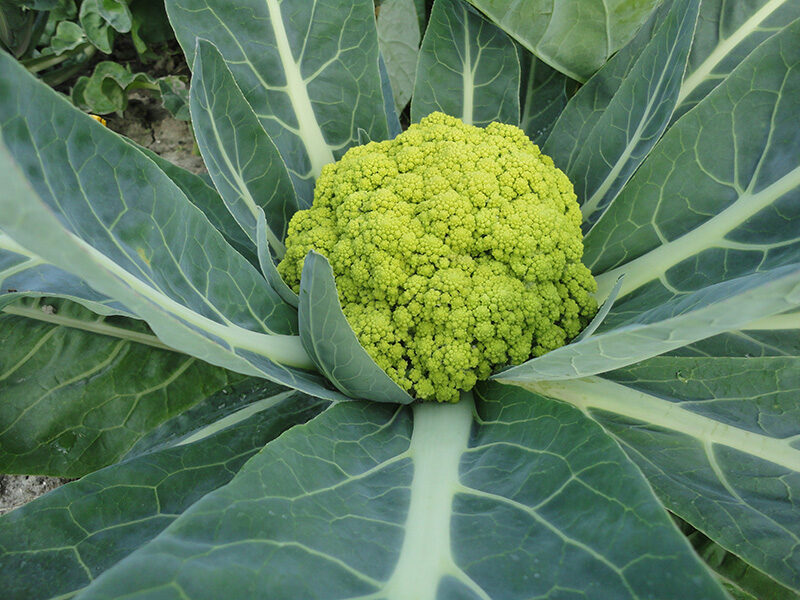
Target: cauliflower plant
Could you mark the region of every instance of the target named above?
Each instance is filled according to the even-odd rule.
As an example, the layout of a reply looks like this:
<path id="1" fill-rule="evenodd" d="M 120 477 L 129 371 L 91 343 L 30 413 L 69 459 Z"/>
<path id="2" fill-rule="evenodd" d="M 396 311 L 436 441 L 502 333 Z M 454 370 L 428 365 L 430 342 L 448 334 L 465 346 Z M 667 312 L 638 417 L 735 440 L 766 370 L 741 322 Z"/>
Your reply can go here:
<path id="1" fill-rule="evenodd" d="M 325 255 L 332 265 L 343 311 L 363 347 L 395 382 L 417 399 L 451 402 L 501 366 L 520 363 L 563 345 L 583 328 L 596 311 L 594 278 L 582 262 L 581 215 L 570 180 L 516 127 L 495 122 L 481 129 L 442 113 L 433 113 L 392 140 L 352 148 L 337 162 L 326 166 L 318 179 L 312 208 L 296 213 L 289 224 L 286 255 L 277 268 L 288 284 L 297 291 L 304 259 L 310 249 Z"/>

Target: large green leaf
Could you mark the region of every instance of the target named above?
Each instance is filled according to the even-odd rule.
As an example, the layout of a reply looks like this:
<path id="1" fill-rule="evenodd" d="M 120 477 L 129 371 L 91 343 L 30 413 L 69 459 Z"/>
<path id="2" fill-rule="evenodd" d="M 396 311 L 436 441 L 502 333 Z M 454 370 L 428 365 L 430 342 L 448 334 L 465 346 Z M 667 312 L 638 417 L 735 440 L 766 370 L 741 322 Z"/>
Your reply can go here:
<path id="1" fill-rule="evenodd" d="M 72 597 L 110 567 L 153 538 L 200 498 L 229 482 L 246 461 L 266 443 L 297 423 L 302 423 L 320 411 L 324 402 L 295 394 L 270 408 L 269 412 L 256 414 L 224 429 L 189 443 L 160 450 L 102 470 L 66 485 L 39 499 L 0 518 L 0 564 L 4 600 L 64 599 Z"/>
<path id="2" fill-rule="evenodd" d="M 224 388 L 217 394 L 205 397 L 190 408 L 176 415 L 152 429 L 144 436 L 124 455 L 122 460 L 126 460 L 174 446 L 189 444 L 212 436 L 217 432 L 242 422 L 257 414 L 262 419 L 268 422 L 271 412 L 277 407 L 290 406 L 283 401 L 298 404 L 304 396 L 299 392 L 260 378 L 248 377 L 238 383 Z M 314 401 L 321 408 L 328 405 L 325 400 Z"/>
<path id="3" fill-rule="evenodd" d="M 337 398 L 320 377 L 305 370 L 314 368 L 297 336 L 273 332 L 272 326 L 288 332 L 296 331 L 296 313 L 243 257 L 237 254 L 164 173 L 131 146 L 87 116 L 80 113 L 9 58 L 0 55 L 0 112 L 6 120 L 0 122 L 4 137 L 19 153 L 13 158 L 2 148 L 0 163 L 8 176 L 8 192 L 0 197 L 0 227 L 29 253 L 81 278 L 95 290 L 119 302 L 150 325 L 158 337 L 171 347 L 236 372 L 265 377 L 322 397 Z M 22 161 L 32 182 L 27 181 L 16 161 Z M 22 112 L 29 111 L 30 130 Z"/>
<path id="4" fill-rule="evenodd" d="M 195 53 L 190 100 L 192 123 L 200 150 L 214 182 L 231 213 L 255 246 L 259 207 L 265 212 L 269 245 L 281 257 L 286 248 L 283 242 L 290 218 L 297 209 L 297 202 L 289 173 L 276 147 L 263 128 L 239 89 L 218 50 L 209 42 L 199 39 Z"/>
<path id="5" fill-rule="evenodd" d="M 456 405 L 423 403 L 411 408 L 357 402 L 337 404 L 307 424 L 293 428 L 254 457 L 230 483 L 194 505 L 151 542 L 108 571 L 79 596 L 82 600 L 120 597 L 193 599 L 226 597 L 407 599 L 472 598 L 590 597 L 595 600 L 700 598 L 721 600 L 726 597 L 616 444 L 576 409 L 518 389 L 493 386 L 482 389 L 476 403 L 469 396 Z"/>
<path id="6" fill-rule="evenodd" d="M 591 133 L 582 140 L 582 148 L 565 173 L 575 185 L 575 191 L 581 205 L 584 221 L 594 223 L 603 211 L 616 196 L 656 143 L 665 129 L 675 106 L 695 28 L 700 0 L 674 0 L 664 21 L 645 47 L 617 90 Z"/>
<path id="7" fill-rule="evenodd" d="M 3 140 L 38 196 L 69 233 L 89 245 L 128 274 L 130 278 L 173 301 L 217 322 L 234 324 L 254 331 L 285 333 L 296 331 L 293 312 L 269 287 L 250 264 L 235 252 L 165 174 L 119 136 L 82 114 L 26 72 L 5 54 L 0 57 L 0 129 Z M 0 226 L 14 240 L 13 225 L 2 218 Z M 43 238 L 36 248 L 47 245 Z"/>
<path id="8" fill-rule="evenodd" d="M 688 538 L 699 555 L 716 573 L 726 589 L 735 600 L 796 600 L 799 595 L 771 579 L 732 553 L 727 551 L 700 532 L 695 530 L 688 534 Z"/>
<path id="9" fill-rule="evenodd" d="M 436 0 L 421 47 L 411 107 L 411 121 L 417 121 L 434 111 L 439 111 L 461 118 L 465 123 L 482 126 L 494 121 L 519 124 L 519 102 L 520 68 L 518 56 L 512 40 L 501 30 L 472 9 L 464 0 Z"/>
<path id="10" fill-rule="evenodd" d="M 695 105 L 720 83 L 750 52 L 766 39 L 800 16 L 800 3 L 793 0 L 703 0 L 696 33 L 688 63 L 686 76 L 682 84 L 673 120 L 678 118 Z"/>
<path id="11" fill-rule="evenodd" d="M 798 548 L 800 521 L 796 497 L 800 496 L 800 453 L 796 441 L 800 431 L 800 412 L 796 400 L 800 384 L 800 360 L 798 356 L 754 357 L 720 357 L 660 357 L 599 377 L 553 383 L 541 382 L 530 384 L 528 389 L 570 402 L 590 414 L 618 439 L 632 459 L 636 461 L 668 508 L 727 549 L 789 588 L 800 591 L 800 554 Z"/>
<path id="12" fill-rule="evenodd" d="M 270 250 L 268 239 L 268 229 L 265 216 L 263 210 L 259 209 L 257 217 L 257 232 L 256 241 L 259 264 L 262 272 L 265 278 L 284 300 L 292 306 L 297 307 L 298 303 L 298 296 L 283 280 L 277 269 L 276 262 Z"/>
<path id="13" fill-rule="evenodd" d="M 553 69 L 526 50 L 519 48 L 521 67 L 521 103 L 520 126 L 534 143 L 542 146 L 578 84 L 565 75 Z"/>
<path id="14" fill-rule="evenodd" d="M 153 161 L 182 191 L 186 195 L 187 199 L 200 209 L 215 228 L 221 232 L 230 245 L 254 264 L 257 264 L 256 254 L 250 239 L 232 215 L 217 191 L 201 177 L 172 163 L 146 148 L 139 146 L 127 138 L 123 138 Z"/>
<path id="15" fill-rule="evenodd" d="M 634 177 L 585 238 L 585 261 L 598 276 L 600 298 L 622 273 L 626 274 L 617 308 L 651 306 L 715 283 L 797 260 L 800 255 L 797 227 L 800 222 L 800 130 L 795 126 L 800 104 L 800 19 L 763 43 L 693 110 L 678 121 L 659 142 Z"/>
<path id="16" fill-rule="evenodd" d="M 602 66 L 608 58 L 627 43 L 634 35 L 661 0 L 527 0 L 523 2 L 516 0 L 468 0 L 525 47 L 554 68 L 579 81 L 584 81 Z"/>
<path id="17" fill-rule="evenodd" d="M 684 356 L 738 356 L 753 357 L 776 356 L 800 356 L 800 311 L 790 311 L 772 317 L 762 318 L 748 324 L 740 330 L 729 331 L 724 334 L 706 339 L 675 351 L 671 355 Z"/>
<path id="18" fill-rule="evenodd" d="M 412 96 L 421 37 L 418 15 L 414 0 L 384 0 L 380 5 L 377 20 L 377 28 L 380 50 L 385 61 L 387 73 L 391 86 L 395 108 L 399 113 L 406 107 Z"/>
<path id="19" fill-rule="evenodd" d="M 669 4 L 664 4 L 654 11 L 634 38 L 608 61 L 595 75 L 579 88 L 562 112 L 542 148 L 544 153 L 552 157 L 557 167 L 568 173 L 583 148 L 584 141 L 590 135 L 638 59 L 640 54 L 663 23 L 668 12 Z"/>
<path id="20" fill-rule="evenodd" d="M 47 304 L 15 304 L 0 314 L 0 345 L 3 349 L 0 365 L 0 468 L 4 473 L 34 473 L 76 477 L 113 463 L 139 439 L 165 420 L 238 380 L 240 376 L 167 349 L 138 321 L 99 317 L 75 304 L 51 301 Z"/>
<path id="21" fill-rule="evenodd" d="M 304 347 L 319 369 L 335 387 L 348 396 L 382 402 L 409 404 L 414 400 L 392 380 L 374 361 L 360 344 L 345 316 L 340 305 L 332 268 L 323 255 L 310 251 L 305 258 L 301 277 L 298 313 L 300 324 L 300 332 Z"/>
<path id="22" fill-rule="evenodd" d="M 265 129 L 280 151 L 291 173 L 296 190 L 302 202 L 311 203 L 314 181 L 324 165 L 342 156 L 349 147 L 358 143 L 358 128 L 364 129 L 374 141 L 386 139 L 388 135 L 378 63 L 378 45 L 372 0 L 355 0 L 345 3 L 334 0 L 238 0 L 234 2 L 216 2 L 208 0 L 166 0 L 168 15 L 189 63 L 193 63 L 197 38 L 209 40 L 219 49 L 241 90 Z"/>

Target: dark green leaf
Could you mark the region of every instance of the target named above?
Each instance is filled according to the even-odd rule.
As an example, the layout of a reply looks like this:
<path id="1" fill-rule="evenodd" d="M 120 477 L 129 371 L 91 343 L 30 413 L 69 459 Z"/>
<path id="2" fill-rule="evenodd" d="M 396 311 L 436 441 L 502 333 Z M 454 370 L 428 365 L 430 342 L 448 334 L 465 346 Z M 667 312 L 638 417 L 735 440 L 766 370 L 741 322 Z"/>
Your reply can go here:
<path id="1" fill-rule="evenodd" d="M 722 0 L 703 0 L 694 41 L 688 63 L 686 76 L 682 84 L 673 120 L 681 116 L 696 104 L 725 79 L 728 74 L 761 43 L 789 23 L 800 17 L 800 4 L 793 0 L 750 0 L 744 1 Z"/>
<path id="2" fill-rule="evenodd" d="M 200 39 L 196 48 L 191 91 L 192 122 L 198 144 L 212 179 L 231 213 L 255 245 L 258 209 L 264 210 L 268 227 L 267 238 L 270 246 L 280 258 L 285 251 L 284 241 L 290 217 L 297 209 L 297 202 L 290 175 L 277 149 L 239 90 L 222 57 L 212 44 Z"/>
<path id="3" fill-rule="evenodd" d="M 161 44 L 175 38 L 168 20 L 163 2 L 150 0 L 131 0 L 129 5 L 132 17 L 131 36 L 140 54 L 144 53 L 148 46 L 156 44 Z"/>
<path id="4" fill-rule="evenodd" d="M 796 236 L 800 219 L 800 168 L 795 158 L 800 154 L 800 130 L 795 125 L 800 104 L 800 19 L 763 43 L 693 110 L 671 127 L 620 195 L 585 238 L 585 261 L 598 277 L 601 298 L 623 272 L 625 277 L 617 307 L 634 311 L 676 298 L 713 283 L 800 260 L 800 243 Z"/>
<path id="5" fill-rule="evenodd" d="M 582 148 L 566 172 L 575 187 L 585 223 L 594 224 L 649 153 L 666 128 L 676 104 L 695 28 L 700 0 L 674 0 L 664 21 L 644 48 L 589 135 L 582 140 Z"/>
<path id="6" fill-rule="evenodd" d="M 178 76 L 165 76 L 157 79 L 156 83 L 161 94 L 161 100 L 163 105 L 170 113 L 174 118 L 185 121 L 190 121 L 189 94 L 189 89 L 184 77 Z"/>
<path id="7" fill-rule="evenodd" d="M 97 63 L 91 76 L 81 76 L 73 88 L 71 96 L 74 104 L 82 109 L 95 114 L 122 113 L 128 105 L 128 92 L 139 87 L 148 87 L 154 85 L 152 78 L 145 73 L 133 73 L 124 66 L 118 63 L 110 61 Z"/>
<path id="8" fill-rule="evenodd" d="M 114 30 L 100 13 L 100 4 L 102 0 L 83 0 L 80 7 L 79 18 L 80 23 L 89 41 L 102 52 L 107 54 L 111 54 L 115 35 Z"/>
<path id="9" fill-rule="evenodd" d="M 115 314 L 134 316 L 129 310 L 119 303 L 96 291 L 76 276 L 49 263 L 17 244 L 6 234 L 0 233 L 0 307 L 24 297 L 56 296 L 78 302 L 99 314 Z"/>
<path id="10" fill-rule="evenodd" d="M 305 425 L 291 429 L 252 459 L 229 485 L 203 498 L 157 537 L 86 589 L 80 600 L 128 597 L 190 598 L 251 597 L 254 584 L 261 595 L 273 598 L 415 598 L 502 598 L 511 600 L 548 596 L 569 588 L 572 596 L 597 600 L 698 598 L 720 600 L 726 597 L 660 506 L 634 466 L 602 430 L 575 409 L 517 389 L 494 386 L 483 390 L 474 406 L 469 396 L 456 405 L 420 404 L 411 409 L 362 402 L 339 403 Z"/>
<path id="11" fill-rule="evenodd" d="M 194 503 L 210 492 L 227 484 L 245 462 L 265 444 L 291 426 L 305 421 L 320 411 L 325 403 L 295 394 L 270 409 L 268 413 L 258 413 L 188 444 L 169 448 L 113 466 L 66 485 L 39 499 L 0 518 L 0 567 L 2 571 L 4 599 L 13 600 L 32 600 L 70 597 L 88 585 L 107 569 L 156 536 Z"/>
<path id="12" fill-rule="evenodd" d="M 296 391 L 260 378 L 245 378 L 240 382 L 224 388 L 217 394 L 205 397 L 190 408 L 174 416 L 148 432 L 124 455 L 123 461 L 175 446 L 189 444 L 211 436 L 217 432 L 237 424 L 257 414 L 259 419 L 265 422 L 272 418 L 272 411 L 282 412 L 287 407 L 302 407 L 312 400 Z M 314 400 L 314 404 L 320 407 L 327 406 L 327 402 Z"/>
<path id="13" fill-rule="evenodd" d="M 399 120 L 399 116 L 395 108 L 395 104 L 390 81 L 385 62 L 382 56 L 379 59 L 379 71 L 381 79 L 381 88 L 384 100 L 384 110 L 387 118 L 388 134 L 388 139 L 392 139 L 402 132 L 402 128 Z M 360 133 L 363 129 L 359 127 L 359 141 L 362 137 Z"/>
<path id="14" fill-rule="evenodd" d="M 286 302 L 295 307 L 298 307 L 298 296 L 283 280 L 277 269 L 275 261 L 270 251 L 267 235 L 267 229 L 266 220 L 262 210 L 259 207 L 259 212 L 257 220 L 257 237 L 256 244 L 258 255 L 259 265 L 264 276 L 271 286 Z"/>
<path id="15" fill-rule="evenodd" d="M 379 46 L 385 62 L 392 89 L 396 111 L 401 113 L 410 100 L 413 90 L 421 37 L 414 0 L 385 0 L 381 3 L 377 21 L 377 26 Z"/>
<path id="16" fill-rule="evenodd" d="M 113 463 L 153 427 L 242 377 L 166 349 L 141 322 L 127 319 L 100 317 L 70 302 L 49 301 L 45 304 L 17 304 L 0 313 L 0 345 L 4 349 L 0 362 L 0 468 L 3 473 L 32 473 L 76 477 Z"/>
<path id="17" fill-rule="evenodd" d="M 609 371 L 667 352 L 672 351 L 702 339 L 745 326 L 756 320 L 800 306 L 800 263 L 719 283 L 673 299 L 648 310 L 640 310 L 627 314 L 618 299 L 600 327 L 601 332 L 562 347 L 515 367 L 510 368 L 493 377 L 498 380 L 523 383 L 545 380 L 572 379 Z M 623 279 L 620 288 L 626 287 Z"/>
<path id="18" fill-rule="evenodd" d="M 493 121 L 519 124 L 519 102 L 520 66 L 515 46 L 505 33 L 483 17 L 462 0 L 436 0 L 420 51 L 411 109 L 411 121 L 417 121 L 434 111 L 440 111 L 459 118 L 469 124 L 484 126 Z"/>
<path id="19" fill-rule="evenodd" d="M 341 157 L 350 146 L 357 144 L 357 131 L 360 126 L 374 139 L 387 139 L 387 130 L 378 64 L 378 53 L 373 0 L 355 0 L 344 3 L 334 0 L 295 0 L 288 2 L 273 0 L 238 0 L 234 3 L 205 0 L 166 0 L 169 16 L 189 64 L 193 63 L 197 38 L 209 40 L 219 49 L 243 94 L 284 158 L 301 201 L 311 204 L 314 181 L 324 165 Z"/>
<path id="20" fill-rule="evenodd" d="M 553 383 L 539 382 L 529 388 L 572 403 L 592 415 L 623 444 L 626 451 L 639 465 L 667 507 L 727 549 L 786 586 L 800 591 L 800 555 L 797 550 L 800 521 L 796 497 L 800 496 L 800 453 L 796 441 L 800 432 L 800 410 L 796 401 L 800 383 L 800 360 L 797 355 L 754 358 L 721 356 L 693 358 L 660 357 L 599 377 Z"/>
<path id="21" fill-rule="evenodd" d="M 552 157 L 557 167 L 567 172 L 582 150 L 584 141 L 592 133 L 617 91 L 622 85 L 643 49 L 649 42 L 654 34 L 664 22 L 670 3 L 665 3 L 654 11 L 633 39 L 610 59 L 594 76 L 581 86 L 565 107 L 542 148 L 544 153 Z"/>
<path id="22" fill-rule="evenodd" d="M 78 24 L 68 21 L 63 21 L 58 24 L 55 34 L 49 42 L 54 54 L 59 55 L 66 51 L 73 50 L 85 41 L 84 32 Z"/>
<path id="23" fill-rule="evenodd" d="M 521 2 L 514 0 L 469 0 L 474 5 L 530 51 L 557 70 L 579 81 L 585 81 L 606 62 L 608 58 L 627 43 L 634 35 L 661 0 L 528 0 Z"/>
<path id="24" fill-rule="evenodd" d="M 15 161 L 2 148 L 0 159 L 8 176 L 7 193 L 0 197 L 0 227 L 24 248 L 36 247 L 35 255 L 86 281 L 91 287 L 121 302 L 150 325 L 158 336 L 169 346 L 231 370 L 264 377 L 326 397 L 339 397 L 328 389 L 321 378 L 302 369 L 314 368 L 297 336 L 281 333 L 296 331 L 296 312 L 273 291 L 252 265 L 234 251 L 162 171 L 116 135 L 79 112 L 9 58 L 0 57 L 0 126 L 7 142 L 14 146 L 31 179 L 27 182 Z M 37 138 L 32 137 L 25 121 L 35 124 Z M 86 201 L 102 199 L 102 210 Z M 43 121 L 42 114 L 58 115 Z"/>
<path id="25" fill-rule="evenodd" d="M 735 600 L 797 600 L 798 595 L 792 591 L 777 583 L 735 555 L 727 551 L 697 530 L 687 536 L 700 556 L 715 572 L 727 590 Z"/>
<path id="26" fill-rule="evenodd" d="M 190 172 L 174 164 L 148 149 L 138 145 L 127 138 L 123 139 L 151 159 L 181 190 L 190 202 L 200 209 L 211 223 L 239 253 L 246 257 L 252 264 L 257 264 L 257 259 L 253 250 L 252 243 L 233 217 L 216 190 L 200 176 Z"/>
<path id="27" fill-rule="evenodd" d="M 0 50 L 6 50 L 16 57 L 22 57 L 30 48 L 34 26 L 35 14 L 15 4 L 6 5 L 0 4 Z"/>
<path id="28" fill-rule="evenodd" d="M 128 5 L 128 0 L 97 0 L 97 10 L 101 17 L 108 22 L 108 24 L 120 33 L 125 33 L 130 32 L 132 20 L 131 14 Z"/>
<path id="29" fill-rule="evenodd" d="M 50 10 L 56 7 L 59 1 L 60 0 L 5 0 L 13 5 L 21 6 L 35 10 Z"/>
<path id="30" fill-rule="evenodd" d="M 520 55 L 522 71 L 521 84 L 521 105 L 520 126 L 532 141 L 538 145 L 543 145 L 577 85 L 578 84 L 565 75 L 553 69 L 526 50 L 520 47 L 518 51 Z"/>

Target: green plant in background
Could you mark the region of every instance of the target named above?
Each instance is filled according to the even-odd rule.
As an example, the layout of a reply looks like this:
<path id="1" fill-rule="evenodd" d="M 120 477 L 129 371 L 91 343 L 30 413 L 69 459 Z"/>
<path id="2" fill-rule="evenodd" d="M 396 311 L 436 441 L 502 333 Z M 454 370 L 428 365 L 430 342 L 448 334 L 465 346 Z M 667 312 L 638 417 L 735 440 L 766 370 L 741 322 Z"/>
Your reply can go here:
<path id="1" fill-rule="evenodd" d="M 174 38 L 162 2 L 147 0 L 0 0 L 0 46 L 18 58 L 29 71 L 37 74 L 48 84 L 55 87 L 73 81 L 71 97 L 76 106 L 96 114 L 121 113 L 127 106 L 129 93 L 140 88 L 160 95 L 164 106 L 177 118 L 189 120 L 188 91 L 185 78 L 173 75 L 155 78 L 144 72 L 132 72 L 128 66 L 112 61 L 94 62 L 98 53 L 109 55 L 113 53 L 115 40 L 121 35 L 128 35 L 140 61 L 149 62 L 158 58 L 157 47 Z M 93 66 L 92 75 L 79 75 Z"/>
<path id="2" fill-rule="evenodd" d="M 435 0 L 420 44 L 411 98 L 412 123 L 439 111 L 475 126 L 519 125 L 571 180 L 581 207 L 585 264 L 597 280 L 599 313 L 570 343 L 490 375 L 454 403 L 419 402 L 406 394 L 371 357 L 346 320 L 329 256 L 306 255 L 296 295 L 278 271 L 292 215 L 324 192 L 326 173 L 354 173 L 347 160 L 415 138 L 413 128 L 401 135 L 387 62 L 381 60 L 373 2 L 167 0 L 169 19 L 193 69 L 190 104 L 197 141 L 213 183 L 187 172 L 98 125 L 30 75 L 10 55 L 0 55 L 0 152 L 5 188 L 0 198 L 0 398 L 0 470 L 82 478 L 0 518 L 0 582 L 7 598 L 321 598 L 790 599 L 800 594 L 799 492 L 800 220 L 800 5 L 793 1 L 674 0 L 657 6 L 565 1 L 552 13 L 532 2 L 473 2 Z M 382 172 L 377 157 L 361 164 L 364 189 Z M 443 316 L 457 309 L 452 293 L 432 308 Z M 335 184 L 344 197 L 364 190 L 344 177 Z M 435 191 L 477 199 L 454 181 Z M 337 274 L 347 290 L 352 273 Z M 520 234 L 519 249 L 533 242 Z"/>

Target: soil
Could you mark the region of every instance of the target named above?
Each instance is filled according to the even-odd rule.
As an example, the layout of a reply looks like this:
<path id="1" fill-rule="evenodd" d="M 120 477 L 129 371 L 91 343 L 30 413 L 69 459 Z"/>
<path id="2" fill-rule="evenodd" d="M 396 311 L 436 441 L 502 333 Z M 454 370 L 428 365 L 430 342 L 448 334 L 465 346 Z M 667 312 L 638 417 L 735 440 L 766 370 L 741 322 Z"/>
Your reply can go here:
<path id="1" fill-rule="evenodd" d="M 10 475 L 0 475 L 0 515 L 19 507 L 71 480 L 50 477 Z"/>
<path id="2" fill-rule="evenodd" d="M 133 92 L 130 97 L 128 107 L 122 117 L 111 115 L 105 116 L 108 128 L 128 137 L 139 144 L 146 147 L 170 161 L 194 173 L 199 173 L 205 170 L 201 156 L 197 150 L 190 124 L 187 122 L 175 119 L 163 107 L 158 99 L 145 92 Z"/>
<path id="3" fill-rule="evenodd" d="M 122 117 L 111 115 L 106 116 L 107 125 L 110 129 L 128 137 L 176 164 L 195 173 L 204 172 L 205 168 L 195 144 L 190 124 L 173 118 L 167 110 L 162 107 L 158 98 L 154 98 L 146 92 L 134 92 L 129 99 L 128 107 Z M 19 507 L 71 480 L 51 477 L 15 475 L 0 475 L 0 515 Z"/>

